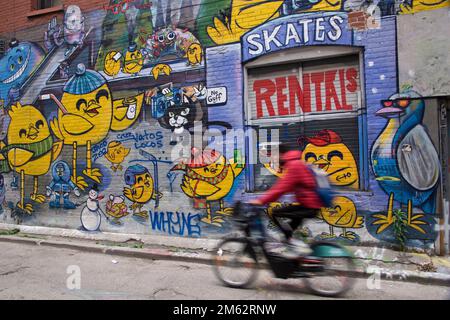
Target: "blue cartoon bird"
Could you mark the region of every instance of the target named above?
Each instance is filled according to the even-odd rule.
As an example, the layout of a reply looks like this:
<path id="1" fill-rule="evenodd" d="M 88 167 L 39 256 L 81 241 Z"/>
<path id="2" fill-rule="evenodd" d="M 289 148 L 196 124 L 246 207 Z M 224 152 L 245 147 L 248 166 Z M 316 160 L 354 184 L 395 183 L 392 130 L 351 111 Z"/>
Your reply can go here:
<path id="1" fill-rule="evenodd" d="M 374 143 L 371 156 L 373 172 L 380 186 L 389 196 L 388 210 L 387 215 L 378 214 L 373 216 L 376 220 L 373 224 L 378 225 L 377 234 L 381 233 L 394 222 L 393 211 L 393 204 L 394 200 L 403 205 L 407 205 L 407 222 L 408 226 L 424 234 L 426 233 L 421 226 L 428 224 L 421 220 L 424 214 L 413 215 L 413 207 L 421 208 L 426 213 L 433 213 L 435 209 L 436 188 L 439 180 L 440 166 L 438 154 L 422 122 L 426 104 L 419 94 L 408 89 L 401 93 L 392 95 L 389 99 L 382 102 L 383 108 L 377 111 L 376 115 L 387 119 L 387 125 Z"/>

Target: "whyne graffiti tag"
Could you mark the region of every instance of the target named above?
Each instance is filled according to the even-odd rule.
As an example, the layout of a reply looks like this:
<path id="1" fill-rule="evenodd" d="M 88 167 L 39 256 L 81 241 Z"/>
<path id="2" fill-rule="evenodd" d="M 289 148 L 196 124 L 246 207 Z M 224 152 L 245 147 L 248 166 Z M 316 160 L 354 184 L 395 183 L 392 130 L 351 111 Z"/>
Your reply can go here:
<path id="1" fill-rule="evenodd" d="M 199 224 L 200 220 L 200 214 L 196 214 L 179 212 L 157 212 L 159 211 L 152 212 L 150 209 L 150 218 L 152 230 L 156 230 L 162 232 L 168 233 L 170 235 L 174 235 L 187 236 L 192 237 L 201 235 L 201 229 Z"/>
<path id="2" fill-rule="evenodd" d="M 144 129 L 144 132 L 129 132 L 117 135 L 117 139 L 121 142 L 130 141 L 135 141 L 134 147 L 137 149 L 150 148 L 163 148 L 163 143 L 162 141 L 164 137 L 162 131 L 150 132 Z"/>

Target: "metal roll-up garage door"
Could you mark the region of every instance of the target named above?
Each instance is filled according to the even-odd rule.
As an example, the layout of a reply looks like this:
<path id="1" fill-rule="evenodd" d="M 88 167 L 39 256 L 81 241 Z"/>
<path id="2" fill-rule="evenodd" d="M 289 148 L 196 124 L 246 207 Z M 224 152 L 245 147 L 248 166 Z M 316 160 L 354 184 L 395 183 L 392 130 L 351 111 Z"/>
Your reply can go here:
<path id="1" fill-rule="evenodd" d="M 348 179 L 349 183 L 342 182 L 338 185 L 344 188 L 358 189 L 360 185 L 358 176 L 360 145 L 359 140 L 358 111 L 361 107 L 361 84 L 358 55 L 344 57 L 268 66 L 248 69 L 247 96 L 247 112 L 246 117 L 247 123 L 257 128 L 278 129 L 280 142 L 286 142 L 297 145 L 301 150 L 308 142 L 317 143 L 319 152 L 322 143 L 323 150 L 332 152 L 343 158 L 337 168 L 330 166 L 330 170 L 344 170 L 348 164 L 356 168 L 346 175 L 352 175 L 353 179 Z M 255 169 L 254 184 L 255 190 L 263 190 L 272 185 L 276 178 L 263 164 L 259 163 Z M 260 139 L 255 145 L 259 152 L 261 142 L 268 144 Z"/>

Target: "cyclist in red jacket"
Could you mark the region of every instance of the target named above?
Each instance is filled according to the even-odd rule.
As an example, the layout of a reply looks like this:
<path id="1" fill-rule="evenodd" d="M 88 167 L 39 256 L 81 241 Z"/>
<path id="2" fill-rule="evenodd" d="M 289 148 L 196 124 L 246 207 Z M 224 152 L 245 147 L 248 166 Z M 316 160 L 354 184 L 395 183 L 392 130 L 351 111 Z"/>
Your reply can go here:
<path id="1" fill-rule="evenodd" d="M 303 241 L 299 241 L 292 238 L 293 232 L 301 225 L 304 218 L 313 218 L 317 215 L 319 210 L 324 206 L 316 191 L 316 181 L 314 175 L 308 168 L 305 162 L 301 158 L 301 151 L 292 149 L 286 144 L 279 145 L 280 165 L 282 169 L 282 175 L 270 189 L 261 197 L 249 203 L 259 205 L 266 205 L 279 199 L 283 194 L 294 193 L 296 200 L 299 204 L 273 210 L 272 216 L 275 224 L 279 227 L 286 237 L 287 246 L 289 255 L 306 255 L 311 253 L 310 249 Z M 288 218 L 291 220 L 289 224 L 279 220 L 278 218 Z"/>

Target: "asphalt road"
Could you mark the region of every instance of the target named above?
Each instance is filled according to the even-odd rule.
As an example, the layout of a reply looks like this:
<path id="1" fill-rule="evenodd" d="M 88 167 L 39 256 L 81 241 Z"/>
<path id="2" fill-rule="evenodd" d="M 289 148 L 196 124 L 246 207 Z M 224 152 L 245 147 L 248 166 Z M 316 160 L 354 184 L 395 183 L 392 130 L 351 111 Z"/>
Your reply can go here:
<path id="1" fill-rule="evenodd" d="M 252 289 L 242 290 L 223 287 L 215 277 L 209 265 L 166 261 L 155 261 L 84 252 L 73 250 L 3 242 L 0 246 L 0 299 L 149 299 L 237 299 L 241 300 L 252 299 L 300 299 L 304 300 L 315 299 L 324 299 L 311 294 L 304 288 L 300 280 L 273 280 L 268 272 L 262 272 Z M 423 285 L 402 281 L 381 281 L 378 289 L 368 289 L 367 280 L 358 279 L 354 288 L 346 295 L 345 299 L 450 299 L 449 287 Z"/>

